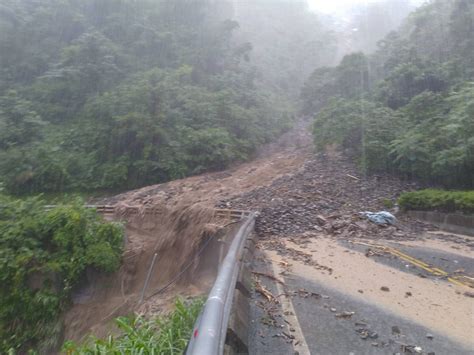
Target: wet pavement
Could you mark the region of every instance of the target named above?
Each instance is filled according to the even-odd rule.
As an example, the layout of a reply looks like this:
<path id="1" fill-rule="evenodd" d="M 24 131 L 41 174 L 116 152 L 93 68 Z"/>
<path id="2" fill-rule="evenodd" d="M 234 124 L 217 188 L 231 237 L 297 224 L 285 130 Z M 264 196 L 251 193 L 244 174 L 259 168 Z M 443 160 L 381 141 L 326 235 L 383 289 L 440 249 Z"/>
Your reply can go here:
<path id="1" fill-rule="evenodd" d="M 280 272 L 285 268 L 275 267 L 276 260 L 271 260 L 262 253 L 254 263 L 253 268 L 273 274 L 282 281 L 283 286 L 269 278 L 262 277 L 257 280 L 276 298 L 269 303 L 258 292 L 254 293 L 252 301 L 252 318 L 250 346 L 249 350 L 251 354 L 319 354 L 323 355 L 354 354 L 418 354 L 455 355 L 474 354 L 474 298 L 469 309 L 465 310 L 471 313 L 471 325 L 473 337 L 462 342 L 423 323 L 422 319 L 414 321 L 400 312 L 395 312 L 382 304 L 374 304 L 362 291 L 357 295 L 345 292 L 318 281 L 312 275 L 299 272 Z M 451 275 L 461 274 L 470 276 L 474 275 L 474 258 L 454 252 L 431 248 L 427 246 L 408 246 L 403 244 L 387 241 L 382 244 L 390 247 L 435 269 L 441 269 Z M 445 278 L 431 273 L 389 253 L 369 255 L 368 259 L 389 267 L 392 273 L 416 275 L 432 281 L 437 286 L 463 297 L 455 286 Z M 334 242 L 347 248 L 346 258 L 354 258 L 355 254 L 366 254 L 368 246 L 334 240 Z M 461 291 L 472 292 L 472 288 L 461 285 Z M 284 299 L 291 303 L 290 309 L 282 303 Z M 374 283 L 366 286 L 374 288 Z M 440 308 L 444 307 L 440 299 Z M 449 305 L 457 308 L 456 304 Z"/>
<path id="2" fill-rule="evenodd" d="M 304 278 L 285 278 L 289 287 L 296 288 L 302 288 L 330 297 L 326 299 L 307 298 L 302 300 L 294 299 L 293 304 L 311 354 L 319 354 L 323 355 L 332 354 L 383 354 L 410 353 L 410 349 L 414 349 L 411 353 L 415 353 L 415 347 L 420 347 L 423 354 L 449 355 L 456 354 L 473 354 L 470 350 L 459 344 L 418 324 L 409 321 L 388 311 L 368 303 L 357 300 L 340 292 L 325 288 Z M 346 319 L 335 316 L 343 312 L 356 312 Z"/>
<path id="3" fill-rule="evenodd" d="M 444 271 L 450 275 L 465 275 L 469 277 L 474 277 L 474 258 L 448 252 L 420 246 L 408 246 L 398 243 L 388 242 L 390 243 L 379 244 L 392 247 L 410 257 L 427 264 L 431 267 Z M 406 260 L 388 253 L 381 255 L 376 254 L 371 257 L 376 261 L 401 271 L 410 273 L 424 277 L 428 277 L 446 281 L 446 277 L 434 275 L 425 269 L 421 268 Z M 359 252 L 366 254 L 368 246 L 347 242 L 342 244 L 346 247 Z M 374 248 L 375 252 L 378 250 Z"/>

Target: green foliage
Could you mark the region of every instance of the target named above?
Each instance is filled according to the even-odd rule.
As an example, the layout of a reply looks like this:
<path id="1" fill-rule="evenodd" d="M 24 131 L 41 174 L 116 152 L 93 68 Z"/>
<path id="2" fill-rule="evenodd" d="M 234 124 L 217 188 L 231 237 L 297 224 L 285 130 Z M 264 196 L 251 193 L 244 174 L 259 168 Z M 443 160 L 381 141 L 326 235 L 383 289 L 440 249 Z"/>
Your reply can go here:
<path id="1" fill-rule="evenodd" d="M 409 103 L 413 97 L 427 90 L 433 92 L 439 92 L 445 90 L 447 85 L 442 73 L 437 72 L 436 68 L 429 68 L 428 65 L 419 63 L 402 63 L 393 69 L 387 77 L 379 85 L 377 95 L 379 100 L 392 109 L 396 109 Z"/>
<path id="2" fill-rule="evenodd" d="M 87 268 L 111 272 L 117 269 L 121 259 L 123 231 L 118 224 L 104 222 L 94 210 L 84 208 L 82 200 L 76 200 L 70 205 L 61 205 L 48 211 L 44 209 L 45 202 L 37 197 L 24 200 L 16 200 L 0 195 L 0 279 L 3 285 L 0 291 L 0 352 L 5 353 L 10 349 L 26 350 L 30 348 L 36 348 L 44 352 L 51 351 L 60 334 L 61 326 L 58 318 L 61 311 L 67 307 L 71 290 L 81 278 Z"/>
<path id="3" fill-rule="evenodd" d="M 50 0 L 34 5 L 28 0 L 8 0 L 0 9 L 0 144 L 0 179 L 8 193 L 27 194 L 43 192 L 125 189 L 169 180 L 200 172 L 221 169 L 233 161 L 247 159 L 259 145 L 281 133 L 291 120 L 289 109 L 278 96 L 255 85 L 257 74 L 246 62 L 251 46 L 233 38 L 239 24 L 229 19 L 232 13 L 227 2 L 178 0 L 170 2 L 143 0 L 99 0 L 77 1 Z"/>
<path id="4" fill-rule="evenodd" d="M 41 118 L 34 110 L 32 103 L 19 97 L 17 92 L 12 90 L 6 93 L 6 95 L 0 98 L 0 149 L 6 149 L 13 146 L 27 143 L 39 137 L 40 127 L 46 123 Z"/>
<path id="5" fill-rule="evenodd" d="M 351 156 L 357 159 L 362 168 L 369 172 L 376 172 L 385 171 L 390 168 L 389 155 L 389 147 L 387 143 L 395 137 L 402 123 L 401 119 L 390 109 L 371 102 L 362 100 L 354 101 L 341 99 L 333 101 L 317 115 L 313 127 L 313 132 L 316 148 L 323 151 L 326 145 L 335 144 L 340 146 Z"/>
<path id="6" fill-rule="evenodd" d="M 346 98 L 348 99 L 363 98 L 369 89 L 369 77 L 368 58 L 362 53 L 354 53 L 345 56 L 336 68 L 319 68 L 314 71 L 305 84 L 301 92 L 301 97 L 303 101 L 303 113 L 308 114 L 316 112 L 328 104 L 331 99 L 338 98 Z"/>
<path id="7" fill-rule="evenodd" d="M 405 210 L 434 210 L 444 212 L 455 212 L 474 213 L 474 191 L 451 191 L 431 189 L 422 190 L 411 192 L 406 192 L 401 195 L 398 201 L 401 208 Z"/>
<path id="8" fill-rule="evenodd" d="M 64 344 L 63 349 L 67 354 L 75 355 L 130 354 L 141 354 L 145 355 L 154 354 L 182 354 L 191 336 L 193 330 L 193 326 L 198 316 L 203 305 L 202 299 L 196 299 L 190 302 L 186 302 L 181 299 L 177 299 L 175 303 L 175 309 L 168 315 L 148 320 L 141 317 L 121 317 L 116 319 L 116 324 L 121 333 L 118 337 L 110 335 L 107 339 L 102 339 L 92 338 L 86 345 L 78 345 L 73 342 L 68 341 Z"/>
<path id="9" fill-rule="evenodd" d="M 474 185 L 474 84 L 469 82 L 465 86 L 455 89 L 445 97 L 427 92 L 414 97 L 410 103 L 403 110 L 407 118 L 408 125 L 404 128 L 404 132 L 390 143 L 394 166 L 398 171 L 409 176 L 423 179 L 427 181 L 434 181 L 449 186 L 464 186 L 469 187 Z"/>
<path id="10" fill-rule="evenodd" d="M 474 187 L 474 80 L 470 59 L 474 53 L 474 42 L 468 33 L 474 20 L 474 3 L 463 0 L 434 1 L 421 7 L 411 15 L 398 32 L 392 33 L 379 43 L 380 49 L 366 60 L 357 53 L 345 57 L 336 68 L 317 69 L 309 79 L 302 91 L 303 108 L 306 113 L 317 113 L 313 131 L 316 147 L 321 151 L 327 144 L 337 144 L 359 162 L 362 169 L 367 172 L 392 172 L 406 177 L 450 187 L 469 188 Z M 371 69 L 369 78 L 373 85 L 364 86 L 365 67 Z"/>

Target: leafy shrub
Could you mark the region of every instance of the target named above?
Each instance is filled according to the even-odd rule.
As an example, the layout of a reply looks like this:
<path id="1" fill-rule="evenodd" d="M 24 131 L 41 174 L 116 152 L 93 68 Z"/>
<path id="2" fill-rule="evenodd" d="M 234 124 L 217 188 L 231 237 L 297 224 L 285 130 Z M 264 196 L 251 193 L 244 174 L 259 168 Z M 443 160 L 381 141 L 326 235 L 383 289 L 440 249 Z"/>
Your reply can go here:
<path id="1" fill-rule="evenodd" d="M 68 304 L 71 289 L 76 285 L 88 267 L 109 272 L 115 270 L 119 266 L 122 249 L 123 231 L 120 225 L 103 221 L 96 211 L 83 207 L 83 202 L 79 199 L 73 200 L 71 205 L 61 205 L 48 211 L 44 209 L 45 202 L 37 197 L 24 200 L 17 200 L 0 195 L 0 280 L 2 284 L 0 291 L 0 353 L 6 353 L 11 349 L 22 351 L 35 347 L 42 352 L 50 351 L 60 334 L 61 326 L 58 317 Z"/>
<path id="2" fill-rule="evenodd" d="M 457 211 L 467 213 L 474 213 L 474 191 L 450 191 L 431 189 L 422 190 L 413 192 L 406 192 L 401 195 L 398 202 L 403 210 L 435 210 L 445 212 L 455 212 Z"/>
<path id="3" fill-rule="evenodd" d="M 116 319 L 116 325 L 122 333 L 120 336 L 110 336 L 106 339 L 91 338 L 89 343 L 81 346 L 68 340 L 62 348 L 69 355 L 133 354 L 182 354 L 192 333 L 194 324 L 204 303 L 201 299 L 196 299 L 191 302 L 186 302 L 178 298 L 175 303 L 175 310 L 168 315 L 148 320 L 141 317 L 120 317 Z"/>

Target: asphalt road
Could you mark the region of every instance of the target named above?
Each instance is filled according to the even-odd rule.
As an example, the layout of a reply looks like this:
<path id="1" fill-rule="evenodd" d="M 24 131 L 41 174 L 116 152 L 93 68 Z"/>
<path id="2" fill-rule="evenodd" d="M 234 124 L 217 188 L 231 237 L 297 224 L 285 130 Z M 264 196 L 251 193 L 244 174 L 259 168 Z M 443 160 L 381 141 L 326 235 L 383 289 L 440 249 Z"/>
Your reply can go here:
<path id="1" fill-rule="evenodd" d="M 416 246 L 408 246 L 396 243 L 384 243 L 398 250 L 429 265 L 440 269 L 450 274 L 454 274 L 456 271 L 463 270 L 462 274 L 468 275 L 474 277 L 474 259 L 456 254 L 424 247 Z M 383 256 L 372 256 L 372 259 L 376 261 L 401 271 L 432 278 L 438 278 L 443 281 L 443 277 L 435 277 L 428 272 L 398 257 L 391 255 L 385 255 Z M 342 243 L 346 247 L 358 251 L 365 254 L 367 246 L 349 243 Z"/>
<path id="2" fill-rule="evenodd" d="M 277 275 L 284 281 L 287 290 L 304 290 L 322 295 L 322 297 L 303 297 L 293 294 L 290 298 L 299 328 L 302 332 L 307 353 L 325 355 L 354 354 L 413 354 L 460 355 L 474 354 L 474 348 L 470 349 L 464 344 L 458 343 L 447 337 L 378 306 L 325 286 L 303 275 L 290 274 L 286 276 Z M 268 315 L 261 297 L 255 292 L 252 302 L 252 320 L 250 345 L 249 350 L 251 354 L 295 354 L 294 342 L 302 340 L 297 338 L 293 340 L 281 334 L 296 334 L 290 332 L 295 325 L 288 321 L 284 314 L 289 314 L 288 310 L 282 309 L 270 312 L 274 317 L 273 321 Z M 419 260 L 450 273 L 463 268 L 467 275 L 474 275 L 474 259 L 456 254 L 424 247 L 409 247 L 399 244 L 391 244 L 391 246 Z M 370 257 L 374 260 L 401 271 L 414 274 L 448 283 L 446 279 L 435 276 L 391 255 Z M 271 279 L 262 278 L 261 282 L 276 296 L 282 292 Z M 268 262 L 256 261 L 254 268 L 271 272 Z M 364 254 L 367 247 L 351 244 L 343 245 Z M 355 312 L 346 318 L 335 316 L 345 312 Z M 306 352 L 300 350 L 300 355 Z M 474 329 L 474 319 L 472 324 Z"/>
<path id="3" fill-rule="evenodd" d="M 404 319 L 381 308 L 376 307 L 366 302 L 361 302 L 341 293 L 330 289 L 326 289 L 301 277 L 284 279 L 289 286 L 295 288 L 304 288 L 330 297 L 326 299 L 317 299 L 311 297 L 300 300 L 294 299 L 293 304 L 311 354 L 319 354 L 323 355 L 332 354 L 390 354 L 403 353 L 402 345 L 420 346 L 424 354 L 448 355 L 459 354 L 473 354 L 468 349 L 424 327 Z M 337 318 L 335 315 L 343 312 L 355 312 L 355 314 L 347 319 Z M 365 329 L 369 336 L 365 339 Z M 431 333 L 433 339 L 428 338 Z"/>

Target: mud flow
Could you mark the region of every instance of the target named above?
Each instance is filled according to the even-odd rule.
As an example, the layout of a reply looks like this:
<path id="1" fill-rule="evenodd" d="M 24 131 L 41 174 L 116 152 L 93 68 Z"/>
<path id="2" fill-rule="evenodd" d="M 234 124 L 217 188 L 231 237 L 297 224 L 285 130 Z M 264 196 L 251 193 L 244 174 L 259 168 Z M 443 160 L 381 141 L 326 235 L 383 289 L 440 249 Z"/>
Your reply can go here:
<path id="1" fill-rule="evenodd" d="M 117 317 L 134 313 L 150 316 L 168 312 L 176 296 L 189 297 L 204 295 L 212 286 L 220 261 L 225 254 L 231 232 L 238 224 L 215 216 L 215 210 L 199 204 L 179 205 L 172 208 L 161 206 L 148 207 L 132 208 L 124 202 L 116 206 L 114 220 L 122 221 L 126 227 L 126 239 L 121 269 L 110 275 L 100 275 L 90 270 L 81 287 L 76 290 L 73 297 L 73 306 L 64 316 L 65 330 L 64 339 L 81 340 L 90 334 L 97 336 L 106 336 L 115 331 L 112 320 Z M 141 300 L 145 282 L 155 253 L 156 257 L 148 284 Z"/>
<path id="2" fill-rule="evenodd" d="M 225 255 L 238 224 L 215 213 L 215 207 L 226 208 L 222 201 L 260 187 L 270 185 L 274 180 L 298 170 L 311 154 L 311 140 L 308 129 L 308 122 L 301 121 L 277 141 L 263 147 L 253 161 L 235 166 L 222 172 L 210 173 L 142 188 L 93 202 L 99 205 L 115 206 L 114 220 L 123 221 L 126 226 L 126 238 L 122 265 L 119 271 L 109 276 L 98 275 L 91 271 L 81 287 L 75 292 L 73 308 L 64 316 L 65 330 L 64 339 L 80 340 L 91 334 L 98 336 L 106 336 L 114 331 L 112 320 L 118 316 L 135 313 L 149 317 L 169 310 L 176 296 L 187 297 L 203 295 L 211 288 L 217 272 L 219 262 Z M 157 256 L 143 302 L 139 302 L 147 274 L 155 252 Z"/>

